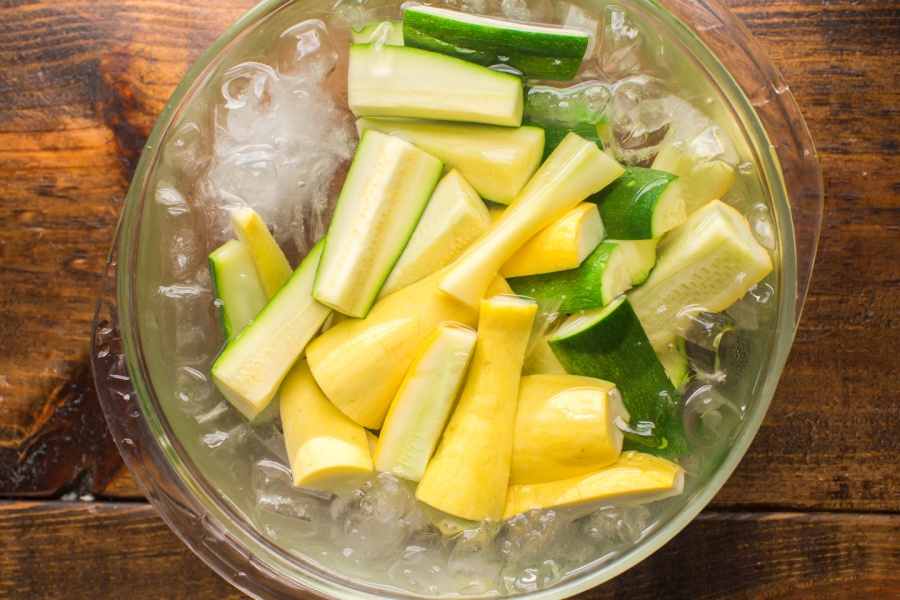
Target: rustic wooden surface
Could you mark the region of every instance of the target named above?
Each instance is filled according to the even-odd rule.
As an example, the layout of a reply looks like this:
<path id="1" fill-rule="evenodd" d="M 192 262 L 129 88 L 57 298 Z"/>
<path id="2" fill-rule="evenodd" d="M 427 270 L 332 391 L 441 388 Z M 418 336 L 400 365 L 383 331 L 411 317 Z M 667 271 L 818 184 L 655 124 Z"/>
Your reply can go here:
<path id="1" fill-rule="evenodd" d="M 0 3 L 0 490 L 0 504 L 0 597 L 230 597 L 236 594 L 183 547 L 144 502 L 114 503 L 140 497 L 106 431 L 87 366 L 89 330 L 106 255 L 132 171 L 152 124 L 184 72 L 214 37 L 252 5 L 254 0 L 156 0 L 73 1 L 9 0 Z M 729 4 L 767 49 L 797 98 L 818 149 L 826 188 L 825 212 L 816 269 L 800 330 L 771 408 L 746 458 L 703 516 L 660 552 L 628 574 L 587 594 L 591 597 L 867 597 L 899 594 L 900 500 L 900 352 L 900 284 L 900 183 L 898 93 L 900 86 L 900 6 L 889 0 L 731 0 Z M 61 502 L 65 495 L 96 497 L 92 502 Z"/>

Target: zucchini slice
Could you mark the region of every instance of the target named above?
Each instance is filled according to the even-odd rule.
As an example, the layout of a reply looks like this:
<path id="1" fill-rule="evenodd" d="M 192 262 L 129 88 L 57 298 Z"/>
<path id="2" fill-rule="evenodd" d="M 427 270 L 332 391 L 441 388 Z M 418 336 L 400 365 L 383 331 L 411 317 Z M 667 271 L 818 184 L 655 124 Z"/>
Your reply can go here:
<path id="1" fill-rule="evenodd" d="M 501 267 L 529 238 L 576 206 L 588 196 L 606 186 L 622 173 L 622 167 L 593 144 L 571 132 L 550 157 L 538 170 L 513 203 L 503 213 L 485 234 L 448 267 L 439 288 L 473 307 L 477 306 L 491 280 Z"/>
<path id="2" fill-rule="evenodd" d="M 441 179 L 434 191 L 414 232 L 378 295 L 378 300 L 430 275 L 451 262 L 490 226 L 491 220 L 488 210 L 475 191 L 457 171 L 453 170 Z"/>
<path id="3" fill-rule="evenodd" d="M 769 254 L 754 237 L 746 220 L 737 210 L 717 200 L 713 200 L 695 213 L 683 224 L 665 236 L 658 246 L 658 263 L 642 285 L 629 292 L 629 298 L 653 346 L 659 350 L 673 339 L 679 330 L 676 321 L 688 307 L 693 312 L 720 312 L 742 297 L 752 287 L 764 279 L 773 267 Z"/>
<path id="4" fill-rule="evenodd" d="M 499 72 L 452 57 L 415 48 L 374 44 L 352 44 L 350 48 L 348 80 L 348 103 L 351 110 L 357 117 L 399 117 L 471 122 L 518 127 L 521 123 L 524 99 L 521 80 L 514 75 Z"/>
<path id="5" fill-rule="evenodd" d="M 681 197 L 680 183 L 675 175 L 661 171 L 636 167 L 630 167 L 611 185 L 591 197 L 589 201 L 597 203 L 609 236 L 615 239 L 629 240 L 648 239 L 658 237 L 682 223 L 686 217 L 684 202 Z"/>
<path id="6" fill-rule="evenodd" d="M 423 346 L 410 366 L 385 419 L 374 457 L 376 469 L 416 483 L 420 480 L 434 452 L 451 412 L 465 374 L 477 337 L 473 329 L 454 323 L 446 323 L 439 326 Z"/>
<path id="7" fill-rule="evenodd" d="M 578 73 L 590 40 L 589 33 L 578 29 L 522 23 L 428 6 L 413 5 L 403 10 L 403 30 L 405 43 L 410 46 L 443 53 L 483 65 L 506 64 L 520 71 L 528 78 L 569 81 Z"/>
<path id="8" fill-rule="evenodd" d="M 388 134 L 396 134 L 444 162 L 448 169 L 457 169 L 482 198 L 502 204 L 509 204 L 521 191 L 542 162 L 541 153 L 544 146 L 544 134 L 540 128 L 527 126 L 514 128 L 465 123 L 455 123 L 402 119 L 387 119 L 363 118 L 358 120 L 357 127 L 361 130 L 369 129 Z"/>
<path id="9" fill-rule="evenodd" d="M 667 344 L 665 348 L 657 352 L 657 356 L 672 384 L 676 389 L 680 388 L 688 378 L 690 371 L 689 360 L 687 356 L 684 338 L 676 337 L 674 341 Z"/>
<path id="10" fill-rule="evenodd" d="M 337 203 L 324 248 L 313 291 L 316 300 L 346 315 L 360 318 L 366 315 L 394 265 L 407 244 L 439 179 L 443 166 L 439 160 L 399 138 L 372 131 L 364 131 Z"/>
<path id="11" fill-rule="evenodd" d="M 569 373 L 614 382 L 620 391 L 625 407 L 631 415 L 631 431 L 626 433 L 626 449 L 639 449 L 661 456 L 676 457 L 688 452 L 688 446 L 681 423 L 680 400 L 633 310 L 627 299 L 623 296 L 603 308 L 574 315 L 568 318 L 548 342 L 557 357 Z"/>
<path id="12" fill-rule="evenodd" d="M 455 322 L 474 328 L 478 310 L 437 289 L 442 276 L 440 271 L 377 301 L 365 319 L 345 319 L 309 344 L 306 355 L 310 368 L 323 392 L 338 408 L 356 422 L 371 430 L 380 428 L 406 372 L 420 346 L 442 322 Z M 496 276 L 488 289 L 489 294 L 512 294 L 511 290 L 502 278 Z"/>
<path id="13" fill-rule="evenodd" d="M 332 310 L 312 298 L 312 290 L 324 243 L 320 240 L 282 288 L 268 303 L 251 323 L 226 347 L 213 364 L 211 372 L 214 383 L 226 399 L 240 411 L 249 421 L 253 421 L 270 403 L 283 379 Z"/>
<path id="14" fill-rule="evenodd" d="M 500 274 L 506 278 L 554 272 L 577 268 L 599 244 L 605 236 L 605 230 L 596 204 L 583 202 L 533 236 L 501 266 Z"/>
<path id="15" fill-rule="evenodd" d="M 558 312 L 566 314 L 599 308 L 608 304 L 631 287 L 631 280 L 622 251 L 618 245 L 604 242 L 596 247 L 580 266 L 574 269 L 508 279 L 508 283 L 517 294 L 538 299 L 555 299 L 560 301 Z"/>
<path id="16" fill-rule="evenodd" d="M 589 123 L 578 123 L 571 126 L 541 126 L 544 130 L 545 135 L 543 160 L 546 160 L 552 152 L 561 142 L 569 132 L 573 132 L 585 139 L 595 143 L 601 150 L 605 149 L 603 143 L 598 134 L 596 125 Z"/>
<path id="17" fill-rule="evenodd" d="M 478 323 L 478 337 L 471 367 L 458 403 L 435 454 L 429 463 L 416 491 L 416 497 L 425 504 L 459 518 L 471 520 L 499 519 L 502 513 L 509 477 L 516 409 L 522 365 L 537 309 L 533 301 L 512 296 L 497 296 L 481 301 Z"/>
<path id="18" fill-rule="evenodd" d="M 639 240 L 620 240 L 606 239 L 606 243 L 615 244 L 620 248 L 630 277 L 632 286 L 637 286 L 646 280 L 657 261 L 656 249 L 659 239 Z"/>
<path id="19" fill-rule="evenodd" d="M 266 304 L 268 299 L 259 276 L 252 253 L 247 245 L 237 240 L 230 240 L 209 255 L 209 267 L 215 296 L 221 304 L 221 320 L 226 339 L 229 342 L 236 337 Z"/>

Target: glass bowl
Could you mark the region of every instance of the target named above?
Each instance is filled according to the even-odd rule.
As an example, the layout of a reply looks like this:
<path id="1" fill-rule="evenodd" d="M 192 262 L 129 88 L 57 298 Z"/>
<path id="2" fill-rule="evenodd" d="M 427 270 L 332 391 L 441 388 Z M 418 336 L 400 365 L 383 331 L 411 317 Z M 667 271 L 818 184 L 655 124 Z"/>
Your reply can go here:
<path id="1" fill-rule="evenodd" d="M 340 2 L 317 14 L 321 3 L 265 0 L 230 27 L 191 68 L 160 116 L 140 160 L 113 243 L 93 330 L 92 360 L 98 392 L 110 430 L 137 483 L 175 533 L 214 570 L 243 591 L 257 597 L 288 596 L 306 592 L 322 597 L 414 597 L 417 593 L 342 574 L 274 542 L 271 533 L 259 526 L 252 504 L 253 481 L 215 473 L 254 473 L 253 466 L 234 459 L 222 464 L 184 443 L 191 422 L 213 417 L 217 409 L 203 370 L 222 341 L 214 320 L 215 308 L 207 287 L 180 286 L 171 273 L 203 273 L 207 253 L 224 238 L 221 223 L 209 215 L 189 208 L 201 168 L 189 160 L 173 169 L 173 157 L 189 158 L 201 130 L 191 124 L 216 111 L 201 94 L 238 63 L 264 57 L 277 37 L 295 23 L 326 14 L 348 21 L 396 15 L 398 5 L 385 2 Z M 793 97 L 767 56 L 735 16 L 716 0 L 629 0 L 615 3 L 668 51 L 682 52 L 691 60 L 683 67 L 702 80 L 700 92 L 728 115 L 747 171 L 753 173 L 754 191 L 765 199 L 765 218 L 754 222 L 758 235 L 768 235 L 777 266 L 765 283 L 771 288 L 771 319 L 766 322 L 763 343 L 756 348 L 757 368 L 745 379 L 738 402 L 742 416 L 738 426 L 697 473 L 683 495 L 670 499 L 632 545 L 577 567 L 551 585 L 508 589 L 508 594 L 560 598 L 586 590 L 625 571 L 662 546 L 691 521 L 713 497 L 737 466 L 760 426 L 789 353 L 811 275 L 822 213 L 822 182 L 814 147 Z M 330 209 L 323 207 L 305 218 L 304 234 L 293 240 L 299 255 L 321 234 Z M 184 415 L 171 408 L 183 400 L 197 401 L 198 395 L 214 406 L 209 413 Z M 579 4 L 587 16 L 612 14 L 606 3 L 586 1 Z M 210 447 L 242 434 L 235 428 L 203 440 Z M 171 356 L 192 351 L 198 359 L 171 366 Z M 629 22 L 613 21 L 612 26 L 629 38 Z M 260 434 L 253 443 L 267 444 L 278 436 Z M 605 51 L 599 41 L 591 51 L 601 58 Z M 553 10 L 549 3 L 516 4 Z M 332 90 L 339 105 L 342 90 Z M 468 590 L 475 598 L 486 593 Z"/>

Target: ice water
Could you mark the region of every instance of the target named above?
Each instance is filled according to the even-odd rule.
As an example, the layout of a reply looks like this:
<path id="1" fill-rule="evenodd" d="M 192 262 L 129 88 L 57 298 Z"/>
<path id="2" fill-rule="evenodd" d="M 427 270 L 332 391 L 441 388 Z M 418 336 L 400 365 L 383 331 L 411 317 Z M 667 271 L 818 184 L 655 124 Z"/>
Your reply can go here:
<path id="1" fill-rule="evenodd" d="M 469 526 L 452 521 L 416 501 L 412 485 L 387 474 L 372 474 L 331 493 L 293 488 L 278 418 L 250 427 L 212 386 L 209 368 L 224 344 L 206 261 L 207 254 L 231 237 L 228 211 L 249 205 L 261 214 L 294 267 L 326 230 L 357 141 L 354 118 L 346 105 L 346 73 L 349 30 L 383 19 L 400 19 L 399 6 L 377 1 L 343 0 L 337 3 L 306 2 L 286 7 L 260 24 L 213 67 L 170 131 L 153 174 L 140 232 L 138 308 L 144 353 L 163 411 L 182 447 L 204 477 L 241 516 L 278 547 L 349 579 L 429 596 L 511 594 L 544 589 L 593 564 L 616 559 L 671 517 L 719 464 L 745 416 L 771 344 L 777 278 L 773 274 L 725 312 L 735 329 L 732 343 L 713 369 L 694 365 L 699 375 L 684 387 L 684 418 L 694 451 L 680 460 L 688 473 L 683 496 L 642 506 L 614 505 L 529 512 L 504 522 Z M 722 159 L 736 168 L 736 182 L 724 200 L 745 214 L 761 244 L 776 253 L 778 237 L 755 163 L 729 110 L 689 59 L 624 4 L 512 0 L 446 0 L 448 8 L 582 28 L 593 34 L 587 58 L 574 82 L 534 82 L 527 96 L 526 114 L 537 120 L 607 120 L 609 150 L 624 164 L 648 166 L 663 144 L 673 144 L 700 160 Z"/>

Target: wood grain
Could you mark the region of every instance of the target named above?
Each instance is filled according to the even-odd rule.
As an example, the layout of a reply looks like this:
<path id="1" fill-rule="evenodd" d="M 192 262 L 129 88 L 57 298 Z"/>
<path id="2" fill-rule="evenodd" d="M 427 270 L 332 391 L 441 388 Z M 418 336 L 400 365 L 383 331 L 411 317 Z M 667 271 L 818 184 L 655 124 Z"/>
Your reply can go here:
<path id="1" fill-rule="evenodd" d="M 102 493 L 109 482 L 106 476 L 84 478 L 94 461 L 103 473 L 121 472 L 121 464 L 107 434 L 87 369 L 90 328 L 105 262 L 120 207 L 148 133 L 175 86 L 192 63 L 221 30 L 251 6 L 247 1 L 201 2 L 6 2 L 0 9 L 0 143 L 0 433 L 0 494 L 53 495 L 74 489 L 79 493 Z M 117 484 L 115 489 L 133 496 L 134 486 Z M 83 427 L 63 423 L 77 420 Z"/>
<path id="2" fill-rule="evenodd" d="M 98 445 L 93 432 L 102 422 L 84 375 L 89 329 L 102 266 L 118 210 L 144 139 L 172 89 L 203 48 L 251 3 L 236 0 L 211 6 L 188 0 L 160 2 L 37 2 L 0 9 L 0 56 L 7 71 L 0 88 L 10 100 L 0 108 L 0 287 L 0 470 L 14 477 L 0 477 L 0 492 L 53 495 L 76 486 L 82 492 L 104 493 L 104 479 L 91 478 L 86 490 L 83 473 L 90 460 L 112 460 L 102 471 L 118 471 L 108 441 Z M 835 3 L 825 7 L 811 0 L 767 2 L 736 0 L 731 5 L 780 66 L 806 116 L 821 159 L 827 197 L 818 261 L 804 318 L 772 408 L 748 456 L 714 504 L 719 507 L 837 510 L 900 510 L 896 464 L 900 410 L 894 391 L 900 388 L 898 354 L 881 350 L 898 346 L 897 268 L 886 256 L 900 256 L 896 178 L 898 126 L 896 102 L 899 20 L 890 2 Z M 78 414 L 92 425 L 54 439 L 61 454 L 83 453 L 87 460 L 57 465 L 54 477 L 29 467 L 47 432 L 57 427 L 52 415 L 79 411 L 65 406 L 79 398 L 91 406 Z M 871 23 L 863 35 L 859 23 Z"/>
<path id="3" fill-rule="evenodd" d="M 815 273 L 797 338 L 770 410 L 743 463 L 712 503 L 712 508 L 661 551 L 623 576 L 584 595 L 590 598 L 898 597 L 900 485 L 900 352 L 898 274 L 900 207 L 898 90 L 900 86 L 900 6 L 891 0 L 726 0 L 772 57 L 796 97 L 818 149 L 826 191 L 824 220 Z M 139 154 L 156 117 L 187 68 L 222 30 L 254 4 L 254 0 L 139 0 L 81 1 L 13 0 L 0 4 L 0 292 L 0 496 L 57 496 L 69 492 L 111 498 L 140 497 L 106 432 L 87 367 L 90 325 L 109 243 Z M 188 551 L 146 504 L 0 502 L 0 597 L 240 597 Z"/>
<path id="4" fill-rule="evenodd" d="M 639 599 L 784 598 L 865 598 L 877 591 L 887 596 L 900 593 L 900 517 L 883 515 L 735 513 L 704 513 L 664 548 L 623 575 L 580 596 L 586 600 L 621 598 Z M 55 598 L 192 598 L 196 600 L 240 597 L 238 593 L 192 555 L 148 506 L 139 504 L 39 502 L 0 502 L 0 596 Z M 32 562 L 39 556 L 40 569 Z"/>

